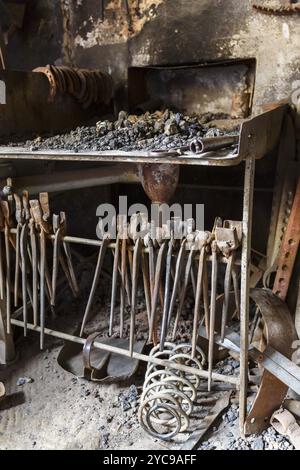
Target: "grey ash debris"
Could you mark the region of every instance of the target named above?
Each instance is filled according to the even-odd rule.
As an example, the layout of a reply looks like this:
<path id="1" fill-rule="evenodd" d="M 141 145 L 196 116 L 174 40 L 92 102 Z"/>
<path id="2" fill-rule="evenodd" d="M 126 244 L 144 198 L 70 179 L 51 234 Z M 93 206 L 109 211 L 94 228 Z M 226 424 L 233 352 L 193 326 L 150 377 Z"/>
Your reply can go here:
<path id="1" fill-rule="evenodd" d="M 252 435 L 244 439 L 238 436 L 239 433 L 238 428 L 238 416 L 236 415 L 230 424 L 233 427 L 228 427 L 228 418 L 225 416 L 226 427 L 223 433 L 218 435 L 218 431 L 207 440 L 202 442 L 198 450 L 245 450 L 249 451 L 254 450 L 254 451 L 263 450 L 294 450 L 293 446 L 288 439 L 278 433 L 271 427 L 267 428 L 261 435 Z"/>
<path id="2" fill-rule="evenodd" d="M 105 120 L 97 122 L 95 126 L 87 127 L 78 127 L 70 132 L 45 138 L 41 137 L 26 142 L 25 146 L 33 151 L 63 149 L 77 152 L 92 151 L 119 150 L 127 151 L 140 150 L 146 151 L 167 150 L 189 145 L 195 137 L 211 137 L 234 133 L 239 129 L 239 123 L 235 123 L 231 129 L 225 130 L 212 123 L 212 119 L 225 119 L 223 115 L 188 116 L 181 113 L 165 110 L 152 113 L 148 112 L 142 115 L 128 114 L 121 110 L 116 121 Z"/>

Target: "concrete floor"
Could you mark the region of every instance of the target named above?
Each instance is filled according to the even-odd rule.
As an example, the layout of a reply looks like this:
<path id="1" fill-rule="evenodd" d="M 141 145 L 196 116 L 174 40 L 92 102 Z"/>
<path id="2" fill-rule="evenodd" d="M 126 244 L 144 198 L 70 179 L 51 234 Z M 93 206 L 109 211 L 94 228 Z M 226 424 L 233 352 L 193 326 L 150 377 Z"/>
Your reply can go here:
<path id="1" fill-rule="evenodd" d="M 7 397 L 0 403 L 0 449 L 41 449 L 134 450 L 179 449 L 188 438 L 190 433 L 181 433 L 174 441 L 167 443 L 154 439 L 144 432 L 137 421 L 138 401 L 131 402 L 129 409 L 123 409 L 124 397 L 128 396 L 130 383 L 116 384 L 101 384 L 80 379 L 63 369 L 56 360 L 63 345 L 62 340 L 46 336 L 44 352 L 39 350 L 39 336 L 33 332 L 29 332 L 28 337 L 24 338 L 19 328 L 16 344 L 18 359 L 10 366 L 0 366 L 0 380 L 5 383 Z M 255 448 L 260 443 L 251 438 L 245 441 L 239 441 L 238 410 L 233 392 L 231 405 L 210 428 L 201 445 L 201 449 Z M 90 284 L 92 270 L 88 269 L 79 277 L 82 293 L 79 299 L 73 299 L 68 291 L 61 288 L 57 311 L 55 318 L 47 317 L 47 326 L 63 331 L 73 333 L 81 323 Z M 107 304 L 103 299 L 103 294 L 99 291 L 94 308 L 96 313 L 87 326 L 86 332 L 107 331 Z M 218 398 L 219 394 L 210 395 L 202 391 L 196 399 L 200 404 L 196 407 L 191 420 L 191 430 L 198 428 L 202 418 L 208 415 L 213 406 L 205 403 Z M 264 437 L 263 448 L 283 449 L 291 448 L 289 442 L 271 433 Z M 131 381 L 137 388 L 138 397 L 140 396 L 146 367 L 141 365 Z M 137 322 L 142 336 L 146 315 L 144 304 L 138 303 Z M 22 385 L 18 385 L 20 377 L 29 379 Z M 224 371 L 230 366 L 218 364 L 218 368 L 224 367 Z M 237 368 L 234 373 L 239 373 Z"/>
<path id="2" fill-rule="evenodd" d="M 22 339 L 18 344 L 19 360 L 14 364 L 6 368 L 2 366 L 0 370 L 0 379 L 5 382 L 7 397 L 0 405 L 0 449 L 128 449 L 133 448 L 152 449 L 161 448 L 160 444 L 149 438 L 140 428 L 137 421 L 136 408 L 123 412 L 121 403 L 118 398 L 120 394 L 128 392 L 128 387 L 121 387 L 114 384 L 108 385 L 101 385 L 89 382 L 83 379 L 78 379 L 61 368 L 57 362 L 57 357 L 63 343 L 55 339 L 47 339 L 45 351 L 41 352 L 38 347 L 38 338 L 32 334 L 26 339 Z M 29 378 L 33 381 L 20 386 L 16 383 L 20 377 Z"/>
<path id="3" fill-rule="evenodd" d="M 39 337 L 31 332 L 27 338 L 19 338 L 17 345 L 19 359 L 8 367 L 0 366 L 0 380 L 5 383 L 7 396 L 0 406 L 0 450 L 54 449 L 115 450 L 146 450 L 179 449 L 184 441 L 189 437 L 189 433 L 182 433 L 176 440 L 169 443 L 161 442 L 150 437 L 140 427 L 137 417 L 138 401 L 132 403 L 132 407 L 127 410 L 123 408 L 122 396 L 128 396 L 130 383 L 125 385 L 92 383 L 75 377 L 61 368 L 57 361 L 57 357 L 62 345 L 62 341 L 54 338 L 46 338 L 45 351 L 39 351 Z M 255 436 L 245 440 L 239 439 L 238 416 L 238 408 L 234 393 L 233 392 L 231 405 L 212 426 L 200 445 L 200 450 L 237 449 L 293 449 L 289 441 L 276 434 L 271 428 L 261 437 Z M 201 418 L 209 414 L 210 406 L 200 406 L 192 421 L 192 427 L 197 428 L 201 422 Z M 143 377 L 140 371 L 134 379 L 140 395 Z M 30 380 L 22 385 L 18 385 L 20 377 Z M 200 394 L 200 400 L 207 401 L 207 392 Z"/>

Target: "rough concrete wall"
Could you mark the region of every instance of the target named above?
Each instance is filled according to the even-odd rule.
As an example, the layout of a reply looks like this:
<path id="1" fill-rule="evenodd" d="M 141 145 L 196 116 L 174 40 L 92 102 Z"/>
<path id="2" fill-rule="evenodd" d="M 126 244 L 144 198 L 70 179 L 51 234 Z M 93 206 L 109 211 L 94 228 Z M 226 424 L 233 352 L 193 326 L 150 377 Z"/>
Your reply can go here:
<path id="1" fill-rule="evenodd" d="M 266 15 L 252 9 L 253 0 L 140 0 L 128 0 L 129 12 L 126 8 L 126 0 L 104 0 L 104 20 L 101 21 L 101 0 L 32 0 L 28 5 L 23 31 L 17 33 L 10 43 L 10 60 L 13 67 L 17 68 L 24 67 L 28 68 L 50 62 L 59 64 L 63 62 L 84 67 L 101 67 L 112 72 L 117 83 L 122 88 L 126 80 L 128 66 L 144 66 L 152 64 L 179 64 L 225 59 L 248 58 L 257 58 L 256 90 L 254 103 L 256 110 L 262 103 L 284 99 L 292 94 L 292 82 L 300 78 L 300 60 L 299 47 L 300 23 L 298 15 L 286 16 Z M 257 3 L 268 4 L 271 0 L 258 0 Z M 272 4 L 280 5 L 281 0 L 272 0 Z"/>
<path id="2" fill-rule="evenodd" d="M 266 15 L 253 10 L 251 0 L 195 0 L 191 1 L 179 0 L 141 1 L 142 7 L 140 12 L 144 19 L 138 22 L 135 8 L 139 1 L 131 0 L 129 31 L 125 27 L 123 21 L 115 21 L 109 17 L 109 11 L 115 6 L 115 16 L 124 18 L 124 0 L 110 0 L 105 11 L 107 18 L 103 23 L 99 22 L 99 1 L 89 0 L 76 7 L 76 21 L 73 25 L 74 47 L 74 61 L 79 65 L 95 66 L 102 63 L 113 71 L 118 80 L 126 79 L 127 65 L 142 66 L 153 64 L 182 64 L 214 60 L 244 58 L 257 58 L 256 92 L 254 102 L 256 108 L 265 102 L 280 100 L 290 96 L 292 92 L 292 82 L 300 78 L 300 64 L 299 43 L 300 27 L 299 16 L 280 16 Z"/>
<path id="3" fill-rule="evenodd" d="M 16 30 L 16 32 L 10 37 L 8 47 L 8 62 L 9 68 L 16 70 L 30 70 L 35 67 L 49 63 L 54 63 L 62 54 L 62 29 L 61 0 L 29 0 L 27 4 L 22 28 Z"/>

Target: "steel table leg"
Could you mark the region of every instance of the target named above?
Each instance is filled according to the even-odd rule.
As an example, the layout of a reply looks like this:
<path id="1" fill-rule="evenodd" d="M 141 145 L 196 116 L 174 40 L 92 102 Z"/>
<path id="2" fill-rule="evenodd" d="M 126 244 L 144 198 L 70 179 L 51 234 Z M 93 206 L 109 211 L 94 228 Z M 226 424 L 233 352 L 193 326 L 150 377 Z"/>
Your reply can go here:
<path id="1" fill-rule="evenodd" d="M 253 199 L 254 187 L 255 163 L 255 156 L 252 154 L 245 162 L 244 196 L 243 205 L 243 233 L 242 246 L 241 271 L 240 326 L 241 345 L 240 356 L 240 393 L 239 408 L 240 430 L 241 435 L 244 436 L 244 425 L 247 412 L 248 369 L 249 326 L 249 290 L 250 266 L 251 244 L 252 222 Z"/>

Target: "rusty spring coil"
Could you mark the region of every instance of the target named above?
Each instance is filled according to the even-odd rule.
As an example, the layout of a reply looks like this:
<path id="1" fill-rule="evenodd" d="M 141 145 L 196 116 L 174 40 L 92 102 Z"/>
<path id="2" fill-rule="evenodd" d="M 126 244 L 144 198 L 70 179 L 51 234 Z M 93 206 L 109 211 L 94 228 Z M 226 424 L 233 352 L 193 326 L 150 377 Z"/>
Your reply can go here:
<path id="1" fill-rule="evenodd" d="M 162 368 L 154 363 L 149 363 L 147 369 L 143 389 L 139 411 L 139 420 L 140 424 L 145 431 L 153 437 L 163 440 L 170 440 L 180 432 L 184 432 L 188 429 L 190 421 L 189 417 L 192 412 L 197 393 L 197 389 L 200 383 L 200 378 L 195 374 L 188 374 L 171 368 Z M 205 357 L 203 352 L 198 346 L 196 357 L 192 359 L 191 354 L 192 347 L 188 344 L 183 344 L 165 343 L 165 349 L 161 352 L 159 344 L 153 348 L 150 353 L 150 357 L 168 360 L 183 365 L 187 365 L 198 369 L 202 369 L 205 363 Z"/>

